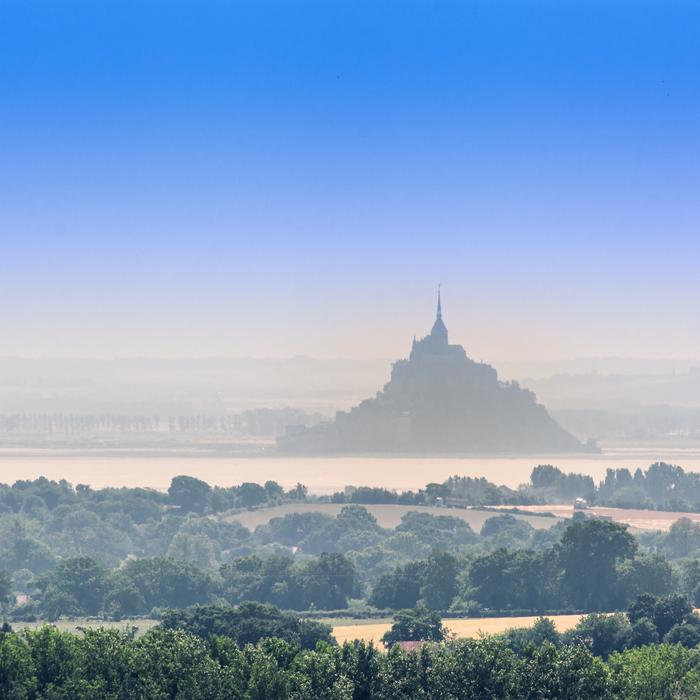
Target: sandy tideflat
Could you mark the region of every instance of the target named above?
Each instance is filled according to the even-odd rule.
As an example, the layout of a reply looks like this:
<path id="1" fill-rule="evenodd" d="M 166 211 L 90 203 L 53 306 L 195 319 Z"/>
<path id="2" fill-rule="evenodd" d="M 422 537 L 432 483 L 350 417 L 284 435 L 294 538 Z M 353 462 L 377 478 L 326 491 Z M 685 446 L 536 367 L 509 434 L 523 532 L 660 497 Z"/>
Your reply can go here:
<path id="1" fill-rule="evenodd" d="M 262 482 L 272 478 L 287 488 L 301 481 L 314 493 L 330 493 L 347 485 L 364 485 L 381 486 L 392 489 L 418 489 L 433 481 L 440 482 L 452 475 L 484 477 L 493 482 L 513 487 L 528 481 L 533 467 L 545 463 L 554 464 L 564 471 L 588 474 L 599 481 L 608 467 L 647 468 L 652 462 L 665 459 L 679 464 L 689 471 L 700 471 L 700 455 L 693 451 L 679 451 L 670 456 L 661 451 L 611 450 L 599 455 L 504 457 L 250 457 L 216 456 L 210 453 L 141 454 L 131 451 L 103 453 L 86 450 L 5 450 L 0 450 L 0 481 L 6 483 L 43 476 L 52 479 L 67 479 L 72 483 L 85 483 L 97 488 L 108 486 L 139 486 L 166 489 L 174 475 L 186 474 L 198 477 L 213 485 L 228 486 L 247 481 Z"/>

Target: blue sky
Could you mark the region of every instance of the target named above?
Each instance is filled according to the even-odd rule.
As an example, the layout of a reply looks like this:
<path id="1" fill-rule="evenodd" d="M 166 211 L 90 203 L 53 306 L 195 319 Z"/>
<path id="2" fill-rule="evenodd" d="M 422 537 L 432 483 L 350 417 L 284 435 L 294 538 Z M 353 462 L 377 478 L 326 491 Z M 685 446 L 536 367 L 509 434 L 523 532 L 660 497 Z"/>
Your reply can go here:
<path id="1" fill-rule="evenodd" d="M 406 353 L 411 336 L 430 328 L 436 283 L 442 282 L 451 337 L 479 359 L 528 359 L 604 355 L 647 357 L 700 357 L 699 248 L 700 6 L 690 2 L 219 2 L 0 2 L 0 323 L 0 355 L 210 355 L 391 357 Z"/>

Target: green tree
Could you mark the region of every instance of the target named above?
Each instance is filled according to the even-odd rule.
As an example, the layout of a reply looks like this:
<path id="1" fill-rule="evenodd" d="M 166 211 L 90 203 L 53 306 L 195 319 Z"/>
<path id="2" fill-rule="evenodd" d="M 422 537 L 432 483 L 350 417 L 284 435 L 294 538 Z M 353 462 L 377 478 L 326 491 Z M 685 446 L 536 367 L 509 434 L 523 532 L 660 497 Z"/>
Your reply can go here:
<path id="1" fill-rule="evenodd" d="M 623 561 L 618 567 L 618 578 L 620 590 L 626 601 L 630 601 L 640 594 L 647 593 L 659 596 L 671 593 L 678 588 L 678 579 L 670 563 L 663 556 L 656 554 L 645 554 Z"/>
<path id="2" fill-rule="evenodd" d="M 431 641 L 438 642 L 444 640 L 446 632 L 438 613 L 421 608 L 410 610 L 401 610 L 394 617 L 392 627 L 382 636 L 382 641 L 387 647 L 400 641 Z"/>
<path id="3" fill-rule="evenodd" d="M 685 596 L 678 594 L 674 594 L 662 597 L 657 597 L 650 594 L 644 594 L 637 597 L 628 608 L 628 617 L 633 624 L 640 620 L 645 619 L 652 621 L 657 631 L 659 638 L 663 638 L 674 626 L 685 623 L 700 624 L 700 618 L 694 613 L 691 605 Z"/>
<path id="4" fill-rule="evenodd" d="M 0 608 L 2 608 L 14 601 L 12 578 L 9 572 L 0 570 Z"/>
<path id="5" fill-rule="evenodd" d="M 617 564 L 634 556 L 637 546 L 635 541 L 624 526 L 608 521 L 593 519 L 587 519 L 567 527 L 561 539 L 559 549 L 559 558 L 563 571 L 563 584 L 572 602 L 578 609 L 597 611 L 615 608 L 619 596 L 617 589 Z"/>
<path id="6" fill-rule="evenodd" d="M 415 606 L 419 600 L 425 562 L 411 562 L 403 566 L 398 567 L 391 572 L 381 576 L 375 585 L 369 599 L 370 604 L 381 609 L 396 609 L 411 608 Z"/>
<path id="7" fill-rule="evenodd" d="M 643 593 L 636 597 L 628 607 L 627 612 L 629 620 L 633 624 L 639 620 L 644 619 L 648 619 L 654 621 L 656 608 L 658 601 L 658 597 L 650 593 Z"/>
<path id="8" fill-rule="evenodd" d="M 457 593 L 457 576 L 459 568 L 457 559 L 447 552 L 436 550 L 430 556 L 424 565 L 420 591 L 421 597 L 427 607 L 436 610 L 445 610 L 449 607 Z"/>
<path id="9" fill-rule="evenodd" d="M 659 641 L 659 636 L 655 625 L 651 619 L 647 618 L 639 618 L 632 624 L 629 636 L 629 647 L 632 648 L 652 644 L 657 644 Z"/>
<path id="10" fill-rule="evenodd" d="M 83 608 L 82 608 L 74 596 L 67 592 L 50 586 L 44 592 L 39 608 L 39 610 L 45 619 L 49 621 L 54 621 L 63 616 L 68 617 L 75 617 L 87 614 Z"/>
<path id="11" fill-rule="evenodd" d="M 111 589 L 105 598 L 105 611 L 110 615 L 116 619 L 137 615 L 144 613 L 147 608 L 145 600 L 143 596 L 136 586 L 127 582 L 120 585 L 118 584 Z"/>
<path id="12" fill-rule="evenodd" d="M 177 476 L 172 479 L 168 492 L 171 502 L 175 505 L 179 506 L 184 513 L 193 512 L 201 514 L 207 512 L 210 503 L 211 495 L 211 488 L 205 481 L 188 476 Z"/>
<path id="13" fill-rule="evenodd" d="M 513 547 L 521 545 L 529 540 L 535 529 L 526 521 L 509 514 L 505 514 L 489 518 L 484 522 L 480 533 L 482 537 L 488 538 L 497 545 L 503 547 Z"/>
<path id="14" fill-rule="evenodd" d="M 88 683 L 95 697 L 112 699 L 116 700 L 125 696 L 125 691 L 130 689 L 130 681 L 133 677 L 135 659 L 134 634 L 111 629 L 93 629 L 85 628 L 82 633 L 82 637 L 79 641 L 80 655 L 80 677 Z"/>
<path id="15" fill-rule="evenodd" d="M 268 645 L 247 646 L 243 649 L 246 668 L 242 697 L 248 700 L 270 700 L 278 698 L 286 699 L 290 697 L 292 679 L 288 671 L 280 662 Z"/>
<path id="16" fill-rule="evenodd" d="M 292 694 L 295 699 L 302 700 L 352 700 L 354 687 L 351 680 L 344 674 L 343 659 L 339 649 L 320 642 L 314 651 L 297 656 L 292 664 L 291 671 L 296 677 Z"/>
<path id="17" fill-rule="evenodd" d="M 355 568 L 352 562 L 342 554 L 332 553 L 323 553 L 317 560 L 308 562 L 295 572 L 295 584 L 299 589 L 304 608 L 308 609 L 312 604 L 316 607 L 322 609 L 339 609 L 347 607 L 348 598 L 358 591 Z"/>
<path id="18" fill-rule="evenodd" d="M 700 625 L 684 622 L 673 626 L 664 637 L 664 642 L 671 644 L 680 644 L 687 648 L 696 648 L 700 643 Z"/>
<path id="19" fill-rule="evenodd" d="M 342 661 L 345 675 L 351 680 L 353 689 L 353 700 L 369 700 L 375 697 L 379 689 L 379 675 L 381 663 L 381 658 L 379 653 L 372 643 L 367 643 L 360 640 L 354 640 L 344 644 L 341 648 Z"/>
<path id="20" fill-rule="evenodd" d="M 246 508 L 250 508 L 264 503 L 268 500 L 268 493 L 264 487 L 254 483 L 247 482 L 242 484 L 238 487 L 237 494 L 240 505 Z"/>
<path id="21" fill-rule="evenodd" d="M 616 651 L 621 651 L 627 648 L 630 642 L 631 627 L 627 617 L 622 613 L 608 614 L 593 613 L 582 618 L 580 622 L 572 629 L 566 632 L 563 637 L 566 642 L 571 643 L 583 642 L 595 656 L 599 656 L 605 659 Z"/>
<path id="22" fill-rule="evenodd" d="M 398 644 L 390 646 L 379 672 L 379 689 L 375 696 L 379 700 L 427 700 L 431 697 L 425 688 L 426 682 L 426 656 L 422 649 L 420 654 L 402 652 Z"/>
<path id="23" fill-rule="evenodd" d="M 681 590 L 692 602 L 696 607 L 700 602 L 700 596 L 696 597 L 697 594 L 700 593 L 700 560 L 696 558 L 694 559 L 688 559 L 681 562 Z"/>
<path id="24" fill-rule="evenodd" d="M 529 647 L 522 655 L 522 665 L 518 671 L 518 687 L 516 698 L 548 698 L 559 700 L 609 700 L 610 696 L 609 674 L 603 662 L 582 645 L 568 645 L 557 649 L 553 644 L 546 642 L 540 645 Z"/>
<path id="25" fill-rule="evenodd" d="M 402 516 L 401 522 L 395 529 L 395 533 L 409 533 L 414 535 L 423 543 L 433 548 L 446 549 L 464 544 L 474 544 L 479 539 L 468 523 L 460 518 L 445 516 L 435 516 L 428 513 L 410 511 Z"/>
<path id="26" fill-rule="evenodd" d="M 608 663 L 611 674 L 611 681 L 613 696 L 616 700 L 679 700 L 687 698 L 697 698 L 698 680 L 697 672 L 699 660 L 697 652 L 686 649 L 679 645 L 670 645 L 662 644 L 633 649 L 612 655 Z"/>
<path id="27" fill-rule="evenodd" d="M 552 619 L 541 617 L 530 627 L 522 627 L 509 629 L 500 635 L 510 649 L 521 655 L 532 647 L 538 647 L 548 643 L 556 647 L 561 646 L 561 636 L 557 631 Z"/>
<path id="28" fill-rule="evenodd" d="M 255 533 L 256 540 L 262 543 L 276 542 L 288 546 L 298 546 L 312 533 L 319 531 L 333 523 L 335 519 L 328 515 L 316 512 L 302 513 L 291 512 L 281 517 L 272 518 L 266 525 L 259 526 Z"/>
<path id="29" fill-rule="evenodd" d="M 179 630 L 155 629 L 135 641 L 128 683 L 128 692 L 121 697 L 148 698 L 180 698 L 184 700 L 198 700 L 202 698 L 222 698 L 222 681 L 220 667 L 210 655 L 206 644 L 203 640 Z"/>
<path id="30" fill-rule="evenodd" d="M 653 619 L 658 631 L 660 637 L 664 637 L 673 627 L 688 621 L 692 618 L 694 622 L 700 623 L 696 615 L 694 615 L 692 607 L 685 596 L 678 594 L 674 594 L 658 598 L 654 607 Z"/>
<path id="31" fill-rule="evenodd" d="M 56 564 L 56 558 L 46 545 L 28 536 L 20 528 L 13 531 L 12 542 L 5 556 L 5 565 L 9 571 L 15 571 L 26 568 L 36 574 L 42 574 L 48 572 Z"/>
<path id="32" fill-rule="evenodd" d="M 42 606 L 53 617 L 56 612 L 46 609 L 57 605 L 57 601 L 65 601 L 59 604 L 70 608 L 73 600 L 83 614 L 95 615 L 102 609 L 107 586 L 107 571 L 90 557 L 78 557 L 66 560 L 58 564 L 55 570 L 39 579 L 39 585 L 42 590 L 44 599 Z M 71 613 L 76 611 L 67 609 L 60 612 Z"/>
<path id="33" fill-rule="evenodd" d="M 215 553 L 213 545 L 210 539 L 205 534 L 190 534 L 183 532 L 179 532 L 173 539 L 168 548 L 167 555 L 171 558 L 189 562 L 203 569 L 208 569 L 213 567 L 215 563 Z"/>
<path id="34" fill-rule="evenodd" d="M 180 629 L 204 638 L 209 638 L 215 635 L 231 637 L 240 645 L 253 644 L 266 637 L 276 637 L 309 649 L 314 648 L 318 641 L 333 643 L 330 627 L 318 622 L 301 618 L 291 613 L 283 612 L 273 606 L 249 602 L 234 607 L 224 606 L 196 606 L 182 610 L 168 610 L 163 614 L 161 624 L 164 629 Z"/>
<path id="35" fill-rule="evenodd" d="M 236 559 L 220 568 L 220 574 L 223 582 L 222 591 L 224 597 L 231 605 L 246 601 L 255 601 L 263 603 L 270 603 L 286 608 L 302 607 L 295 586 L 292 568 L 293 560 L 288 556 L 275 556 L 265 559 L 253 555 Z"/>
<path id="36" fill-rule="evenodd" d="M 700 548 L 700 525 L 688 518 L 680 518 L 673 523 L 663 539 L 663 546 L 672 558 L 686 557 L 697 552 Z"/>
<path id="37" fill-rule="evenodd" d="M 293 500 L 306 500 L 308 493 L 308 488 L 304 485 L 298 482 L 295 487 L 287 492 L 287 497 Z"/>
<path id="38" fill-rule="evenodd" d="M 284 490 L 277 482 L 272 480 L 269 480 L 264 483 L 264 488 L 267 493 L 268 500 L 274 501 L 283 499 L 284 495 Z"/>
<path id="39" fill-rule="evenodd" d="M 129 561 L 113 575 L 111 585 L 113 590 L 128 589 L 135 589 L 138 594 L 131 597 L 132 604 L 143 599 L 143 609 L 139 610 L 139 615 L 148 612 L 155 607 L 185 607 L 199 603 L 207 603 L 212 597 L 215 590 L 215 584 L 211 576 L 192 564 L 168 558 L 153 557 Z"/>
<path id="40" fill-rule="evenodd" d="M 555 558 L 550 550 L 539 552 L 524 550 L 511 551 L 501 548 L 493 552 L 476 557 L 469 568 L 469 582 L 473 589 L 471 597 L 483 605 L 496 610 L 511 609 L 525 609 L 540 610 L 557 607 L 561 601 L 560 589 L 561 573 Z"/>
<path id="41" fill-rule="evenodd" d="M 28 700 L 35 697 L 35 692 L 37 685 L 36 671 L 29 647 L 16 634 L 0 634 L 0 697 L 6 700 Z"/>
<path id="42" fill-rule="evenodd" d="M 450 647 L 441 646 L 434 649 L 428 649 L 426 655 L 420 654 L 424 659 L 428 678 L 424 686 L 428 691 L 428 697 L 449 697 L 514 700 L 521 697 L 522 673 L 522 661 L 501 640 L 491 637 L 478 640 L 460 640 Z"/>
<path id="43" fill-rule="evenodd" d="M 22 635 L 30 651 L 36 673 L 38 698 L 54 697 L 61 698 L 71 698 L 70 694 L 61 692 L 61 688 L 69 687 L 74 680 L 79 678 L 83 660 L 80 640 L 74 635 L 68 632 L 61 632 L 46 625 L 36 630 L 26 631 Z"/>

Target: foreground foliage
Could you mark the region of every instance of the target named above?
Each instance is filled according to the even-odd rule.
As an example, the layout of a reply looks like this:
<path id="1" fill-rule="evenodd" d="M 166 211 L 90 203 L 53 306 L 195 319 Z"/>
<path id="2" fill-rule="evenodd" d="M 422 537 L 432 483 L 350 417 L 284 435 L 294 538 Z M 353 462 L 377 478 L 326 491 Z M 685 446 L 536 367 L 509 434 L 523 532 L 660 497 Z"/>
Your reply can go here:
<path id="1" fill-rule="evenodd" d="M 261 638 L 274 637 L 310 649 L 320 642 L 332 643 L 331 628 L 327 625 L 316 621 L 303 618 L 291 613 L 283 612 L 273 606 L 247 602 L 235 607 L 225 606 L 197 606 L 183 610 L 170 610 L 165 612 L 162 619 L 162 627 L 168 629 L 179 629 L 204 638 L 224 636 L 232 639 L 242 646 L 248 643 L 257 643 Z"/>
<path id="2" fill-rule="evenodd" d="M 662 643 L 616 654 L 606 662 L 595 656 L 582 644 L 559 646 L 546 642 L 516 652 L 500 639 L 463 640 L 446 644 L 426 644 L 416 651 L 405 652 L 395 645 L 385 654 L 362 642 L 348 643 L 341 647 L 320 641 L 312 651 L 275 637 L 240 646 L 230 637 L 214 636 L 205 639 L 176 629 L 155 629 L 139 638 L 113 630 L 88 630 L 80 637 L 45 627 L 34 632 L 0 634 L 0 697 L 9 700 L 34 700 L 55 698 L 119 700 L 123 699 L 148 700 L 174 698 L 184 700 L 229 698 L 245 700 L 268 698 L 298 700 L 424 699 L 577 700 L 680 700 L 700 697 L 700 652 Z"/>

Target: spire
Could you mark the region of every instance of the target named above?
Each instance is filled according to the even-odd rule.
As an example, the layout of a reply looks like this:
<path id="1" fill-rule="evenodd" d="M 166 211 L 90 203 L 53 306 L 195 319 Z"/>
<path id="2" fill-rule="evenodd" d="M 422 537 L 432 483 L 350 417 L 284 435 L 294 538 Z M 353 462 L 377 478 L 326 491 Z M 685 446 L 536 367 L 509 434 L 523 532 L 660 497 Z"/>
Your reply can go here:
<path id="1" fill-rule="evenodd" d="M 438 288 L 437 311 L 436 318 L 430 334 L 441 346 L 447 346 L 448 342 L 448 332 L 442 319 L 441 296 L 441 284 Z"/>

